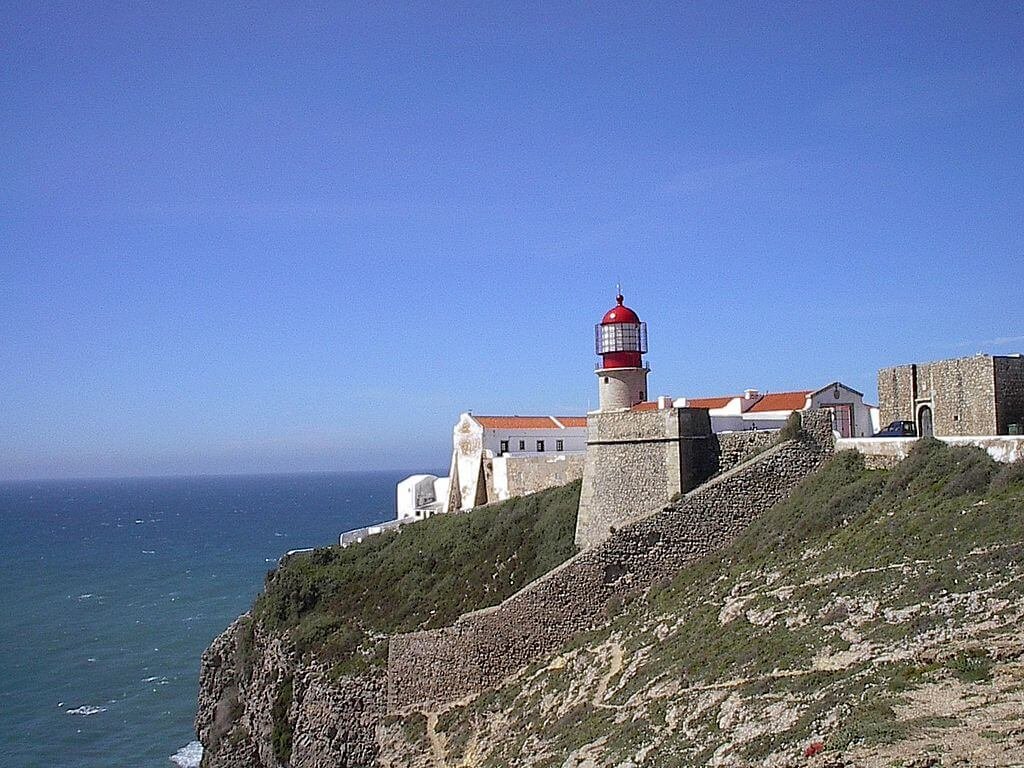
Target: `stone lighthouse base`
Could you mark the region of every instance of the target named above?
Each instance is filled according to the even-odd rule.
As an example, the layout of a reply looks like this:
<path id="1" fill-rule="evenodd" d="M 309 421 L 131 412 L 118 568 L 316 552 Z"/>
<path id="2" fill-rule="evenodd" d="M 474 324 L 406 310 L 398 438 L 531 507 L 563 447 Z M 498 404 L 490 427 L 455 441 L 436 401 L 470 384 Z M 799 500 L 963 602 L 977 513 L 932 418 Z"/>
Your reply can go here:
<path id="1" fill-rule="evenodd" d="M 618 528 L 665 505 L 676 493 L 685 493 L 709 478 L 717 469 L 717 446 L 712 436 L 710 417 L 706 408 L 667 408 L 658 410 L 593 412 L 588 415 L 588 439 L 575 539 L 579 549 L 591 548 L 603 541 Z"/>

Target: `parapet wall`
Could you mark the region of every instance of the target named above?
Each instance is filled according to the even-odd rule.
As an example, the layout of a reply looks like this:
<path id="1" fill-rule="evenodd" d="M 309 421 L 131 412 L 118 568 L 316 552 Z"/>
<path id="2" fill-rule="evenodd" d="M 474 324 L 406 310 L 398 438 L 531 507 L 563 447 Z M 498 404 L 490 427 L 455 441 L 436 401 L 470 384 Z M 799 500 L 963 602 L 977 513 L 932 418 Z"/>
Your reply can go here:
<path id="1" fill-rule="evenodd" d="M 487 460 L 491 464 L 490 472 L 492 479 L 488 492 L 488 502 L 499 501 L 540 491 L 580 479 L 583 475 L 585 457 L 583 453 L 563 454 L 514 456 L 503 455 Z"/>
<path id="2" fill-rule="evenodd" d="M 895 466 L 906 457 L 919 438 L 844 438 L 836 441 L 835 450 L 856 450 L 865 456 L 865 466 L 871 469 L 887 469 Z M 977 437 L 943 437 L 935 438 L 950 445 L 973 446 L 985 449 L 994 460 L 1006 463 L 1017 461 L 1024 461 L 1024 436 L 979 436 Z"/>
<path id="3" fill-rule="evenodd" d="M 497 606 L 464 615 L 449 627 L 391 637 L 389 644 L 388 683 L 388 711 L 394 713 L 413 707 L 452 702 L 487 689 L 539 658 L 558 649 L 574 635 L 603 622 L 608 601 L 613 597 L 626 598 L 642 592 L 658 579 L 676 574 L 682 567 L 730 543 L 757 517 L 785 498 L 798 483 L 817 468 L 832 451 L 831 420 L 826 412 L 806 413 L 804 438 L 774 447 L 687 494 L 682 500 L 620 529 L 598 546 L 583 551 Z M 640 468 L 641 481 L 649 468 Z"/>

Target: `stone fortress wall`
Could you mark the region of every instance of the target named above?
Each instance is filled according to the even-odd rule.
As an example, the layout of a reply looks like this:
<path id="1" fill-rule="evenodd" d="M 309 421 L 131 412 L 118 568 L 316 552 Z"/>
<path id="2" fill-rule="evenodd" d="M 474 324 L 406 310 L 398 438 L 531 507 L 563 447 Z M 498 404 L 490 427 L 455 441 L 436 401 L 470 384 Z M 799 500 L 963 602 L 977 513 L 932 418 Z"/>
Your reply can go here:
<path id="1" fill-rule="evenodd" d="M 1017 434 L 1024 435 L 1024 358 L 1017 356 L 994 357 L 996 416 L 997 434 L 1010 434 L 1011 425 L 1017 425 Z"/>
<path id="2" fill-rule="evenodd" d="M 624 524 L 662 506 L 676 494 L 690 490 L 715 473 L 715 458 L 711 444 L 710 418 L 706 409 L 668 408 L 641 412 L 631 411 L 594 412 L 588 415 L 587 451 L 576 531 L 576 544 L 581 549 L 595 546 Z"/>
<path id="3" fill-rule="evenodd" d="M 918 421 L 918 409 L 926 404 L 932 408 L 934 433 L 938 436 L 980 436 L 1009 434 L 1011 424 L 1024 431 L 1024 358 L 1017 356 L 993 356 L 981 354 L 975 356 L 918 364 L 904 365 L 881 369 L 878 374 L 880 418 L 882 426 L 897 420 Z"/>
<path id="4" fill-rule="evenodd" d="M 747 430 L 743 431 L 718 433 L 712 436 L 712 446 L 717 456 L 717 469 L 719 473 L 725 472 L 748 460 L 757 454 L 771 447 L 779 437 L 779 432 L 775 430 Z"/>
<path id="5" fill-rule="evenodd" d="M 533 493 L 577 480 L 583 477 L 585 457 L 582 453 L 570 454 L 534 455 L 524 456 L 506 455 L 483 459 L 488 503 Z"/>
<path id="6" fill-rule="evenodd" d="M 805 434 L 801 439 L 775 446 L 690 492 L 685 497 L 644 518 L 625 525 L 597 546 L 586 549 L 499 605 L 462 616 L 450 627 L 394 636 L 389 641 L 387 708 L 392 714 L 413 707 L 451 702 L 488 688 L 566 643 L 573 636 L 602 622 L 609 600 L 637 595 L 661 578 L 673 576 L 684 566 L 730 543 L 757 517 L 788 496 L 793 488 L 821 465 L 834 448 L 830 416 L 826 412 L 805 413 Z M 669 472 L 656 465 L 637 466 L 637 487 Z M 636 422 L 638 429 L 658 426 L 651 416 L 652 424 Z M 619 436 L 625 439 L 625 424 L 620 424 Z"/>

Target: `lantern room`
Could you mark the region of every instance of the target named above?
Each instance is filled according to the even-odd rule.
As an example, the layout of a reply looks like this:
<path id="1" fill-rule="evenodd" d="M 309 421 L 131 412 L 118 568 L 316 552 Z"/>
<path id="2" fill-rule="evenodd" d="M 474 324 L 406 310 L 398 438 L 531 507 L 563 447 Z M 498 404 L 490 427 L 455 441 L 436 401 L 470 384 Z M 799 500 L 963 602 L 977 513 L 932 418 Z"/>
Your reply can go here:
<path id="1" fill-rule="evenodd" d="M 602 359 L 596 372 L 599 386 L 599 411 L 628 409 L 646 399 L 648 370 L 642 357 L 647 351 L 647 328 L 632 309 L 624 305 L 624 298 L 621 294 L 616 297 L 617 305 L 606 313 L 595 329 L 596 352 Z"/>
<path id="2" fill-rule="evenodd" d="M 595 335 L 596 353 L 602 357 L 602 369 L 627 368 L 642 368 L 642 355 L 647 352 L 647 334 L 646 323 L 642 322 L 634 311 L 623 304 L 625 298 L 620 294 L 616 297 L 617 305 L 607 312 L 600 323 L 595 326 Z"/>

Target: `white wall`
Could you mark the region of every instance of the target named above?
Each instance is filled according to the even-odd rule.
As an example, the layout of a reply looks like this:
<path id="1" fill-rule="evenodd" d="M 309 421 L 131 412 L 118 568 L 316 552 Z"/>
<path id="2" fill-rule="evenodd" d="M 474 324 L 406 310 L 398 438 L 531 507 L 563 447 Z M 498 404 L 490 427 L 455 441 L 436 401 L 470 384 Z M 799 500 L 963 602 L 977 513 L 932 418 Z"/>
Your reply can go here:
<path id="1" fill-rule="evenodd" d="M 870 437 L 875 431 L 869 407 L 863 402 L 863 396 L 841 384 L 835 384 L 811 395 L 811 408 L 844 404 L 848 404 L 853 407 L 852 422 L 853 433 L 850 437 Z M 835 398 L 835 391 L 839 394 L 839 398 Z"/>
<path id="2" fill-rule="evenodd" d="M 434 492 L 435 498 L 440 507 L 438 511 L 443 514 L 448 512 L 448 504 L 450 484 L 450 477 L 436 478 L 434 484 Z"/>
<path id="3" fill-rule="evenodd" d="M 401 520 L 417 517 L 416 510 L 436 502 L 435 484 L 438 479 L 435 475 L 419 474 L 406 478 L 398 483 L 396 491 L 396 501 L 397 519 Z"/>
<path id="4" fill-rule="evenodd" d="M 957 446 L 974 446 L 984 449 L 996 461 L 1007 463 L 1024 460 L 1024 437 L 998 436 L 941 437 L 935 438 L 947 444 Z M 856 450 L 867 456 L 883 457 L 892 460 L 901 460 L 907 457 L 919 438 L 850 438 L 836 441 L 836 451 L 845 450 Z"/>
<path id="5" fill-rule="evenodd" d="M 541 455 L 537 450 L 537 440 L 543 440 L 545 444 L 544 454 L 556 452 L 556 440 L 563 440 L 563 453 L 583 453 L 586 449 L 587 427 L 566 427 L 566 428 L 505 430 L 497 429 L 483 429 L 483 449 L 491 452 L 494 457 L 501 454 L 501 442 L 507 440 L 509 444 L 508 453 L 518 455 Z M 524 441 L 524 449 L 519 448 L 519 441 Z"/>
<path id="6" fill-rule="evenodd" d="M 463 413 L 453 431 L 453 462 L 456 472 L 452 477 L 457 476 L 461 498 L 461 510 L 467 510 L 473 508 L 477 494 L 483 455 L 483 428 L 467 413 Z"/>

